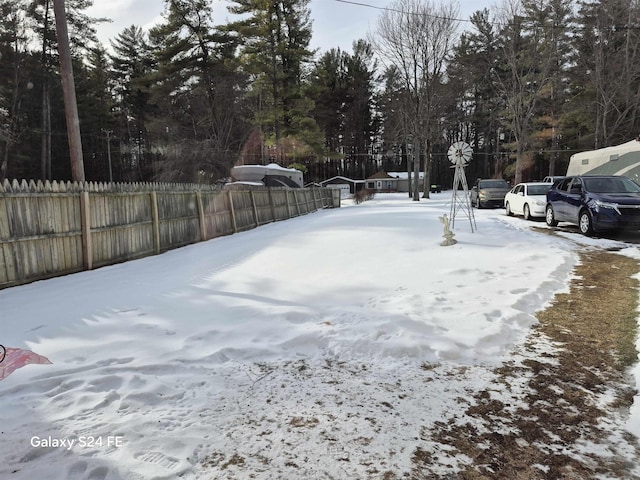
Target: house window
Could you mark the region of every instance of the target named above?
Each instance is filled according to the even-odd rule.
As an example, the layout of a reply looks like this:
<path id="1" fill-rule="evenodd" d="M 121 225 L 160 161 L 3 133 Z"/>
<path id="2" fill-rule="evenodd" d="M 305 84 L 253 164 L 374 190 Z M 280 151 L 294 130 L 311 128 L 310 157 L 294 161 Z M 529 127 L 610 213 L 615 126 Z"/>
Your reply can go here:
<path id="1" fill-rule="evenodd" d="M 375 187 L 375 182 L 367 182 L 366 187 L 368 189 L 374 189 Z"/>

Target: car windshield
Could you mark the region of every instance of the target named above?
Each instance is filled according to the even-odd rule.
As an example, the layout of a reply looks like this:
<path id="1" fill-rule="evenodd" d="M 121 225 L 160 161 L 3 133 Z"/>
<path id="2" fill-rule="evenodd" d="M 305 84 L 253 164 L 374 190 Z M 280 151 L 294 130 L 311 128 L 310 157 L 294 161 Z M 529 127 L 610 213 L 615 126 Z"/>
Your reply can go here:
<path id="1" fill-rule="evenodd" d="M 584 185 L 587 191 L 598 193 L 640 193 L 640 186 L 633 181 L 625 177 L 616 177 L 614 178 L 583 178 Z"/>
<path id="2" fill-rule="evenodd" d="M 503 180 L 485 180 L 479 183 L 480 188 L 508 188 L 508 184 Z"/>
<path id="3" fill-rule="evenodd" d="M 550 189 L 551 185 L 550 183 L 546 185 L 532 185 L 528 186 L 528 190 L 527 191 L 528 195 L 545 195 L 548 190 Z"/>

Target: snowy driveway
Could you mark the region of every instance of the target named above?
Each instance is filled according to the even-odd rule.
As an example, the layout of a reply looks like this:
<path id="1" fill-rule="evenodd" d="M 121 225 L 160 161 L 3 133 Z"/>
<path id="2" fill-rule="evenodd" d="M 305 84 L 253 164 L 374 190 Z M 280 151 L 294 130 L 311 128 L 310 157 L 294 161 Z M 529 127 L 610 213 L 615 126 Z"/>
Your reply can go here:
<path id="1" fill-rule="evenodd" d="M 456 246 L 441 247 L 442 226 L 437 217 L 449 212 L 450 191 L 419 202 L 411 202 L 402 194 L 379 195 L 374 201 L 316 213 L 124 264 L 0 291 L 0 340 L 4 345 L 29 348 L 49 358 L 54 365 L 26 367 L 0 383 L 3 452 L 0 456 L 0 476 L 12 478 L 111 479 L 194 478 L 255 478 L 376 478 L 386 472 L 409 472 L 416 446 L 436 452 L 444 447 L 423 436 L 424 426 L 463 414 L 462 399 L 495 380 L 491 370 L 521 345 L 536 320 L 535 315 L 557 292 L 565 290 L 580 247 L 575 242 L 531 231 L 531 223 L 504 216 L 502 210 L 476 211 L 477 231 L 472 234 L 464 218 L 456 219 Z M 455 472 L 456 465 L 442 464 L 442 474 Z M 603 245 L 627 248 L 617 242 L 602 240 Z"/>

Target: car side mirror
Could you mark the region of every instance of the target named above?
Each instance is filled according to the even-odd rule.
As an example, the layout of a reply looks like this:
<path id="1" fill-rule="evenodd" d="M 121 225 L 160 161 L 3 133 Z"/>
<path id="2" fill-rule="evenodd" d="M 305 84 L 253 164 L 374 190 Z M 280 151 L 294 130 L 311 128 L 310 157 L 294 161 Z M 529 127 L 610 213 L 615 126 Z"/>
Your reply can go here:
<path id="1" fill-rule="evenodd" d="M 519 197 L 520 196 L 524 196 L 524 193 L 522 192 L 518 192 Z"/>

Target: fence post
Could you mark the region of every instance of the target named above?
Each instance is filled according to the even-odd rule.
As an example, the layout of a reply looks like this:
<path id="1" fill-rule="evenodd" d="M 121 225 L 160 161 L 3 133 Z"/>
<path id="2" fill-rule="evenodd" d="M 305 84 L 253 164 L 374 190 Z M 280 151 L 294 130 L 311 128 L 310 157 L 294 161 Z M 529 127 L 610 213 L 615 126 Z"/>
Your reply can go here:
<path id="1" fill-rule="evenodd" d="M 160 244 L 159 221 L 158 203 L 157 196 L 157 192 L 153 190 L 150 194 L 151 206 L 152 222 L 152 226 L 154 243 L 156 254 L 160 254 Z"/>
<path id="2" fill-rule="evenodd" d="M 195 190 L 198 212 L 201 241 L 204 241 L 208 239 L 203 206 L 202 198 L 200 190 Z"/>
<path id="3" fill-rule="evenodd" d="M 93 265 L 92 239 L 91 236 L 90 213 L 90 201 L 89 192 L 83 190 L 80 194 L 81 224 L 82 236 L 82 253 L 84 266 L 86 270 L 91 270 Z"/>
<path id="4" fill-rule="evenodd" d="M 299 202 L 298 198 L 296 194 L 296 190 L 293 190 L 293 193 L 295 205 L 296 206 L 297 216 L 300 216 L 301 214 L 300 209 Z"/>
<path id="5" fill-rule="evenodd" d="M 233 232 L 236 233 L 238 232 L 237 224 L 236 221 L 234 208 L 232 194 L 232 190 L 228 190 L 228 196 L 230 207 L 231 216 L 233 229 Z"/>
<path id="6" fill-rule="evenodd" d="M 271 210 L 272 219 L 275 223 L 276 217 L 275 206 L 272 193 L 272 188 L 267 186 L 269 198 L 269 202 Z"/>
<path id="7" fill-rule="evenodd" d="M 211 238 L 214 238 L 221 234 L 221 230 L 219 226 L 218 215 L 218 211 L 216 206 L 219 196 L 224 194 L 219 192 L 217 192 L 212 195 L 213 196 L 210 200 L 208 207 L 209 213 L 212 219 L 212 223 L 213 227 L 212 236 Z"/>
<path id="8" fill-rule="evenodd" d="M 286 199 L 286 203 L 288 216 L 289 219 L 292 218 L 291 207 L 289 197 L 289 190 L 288 188 L 284 190 Z"/>
<path id="9" fill-rule="evenodd" d="M 332 193 L 331 199 L 332 201 L 332 208 L 339 208 L 341 204 L 341 191 L 338 189 L 332 189 L 331 193 Z"/>
<path id="10" fill-rule="evenodd" d="M 259 222 L 257 209 L 256 205 L 255 196 L 253 189 L 249 189 L 252 206 L 254 219 L 255 227 L 259 227 Z"/>

